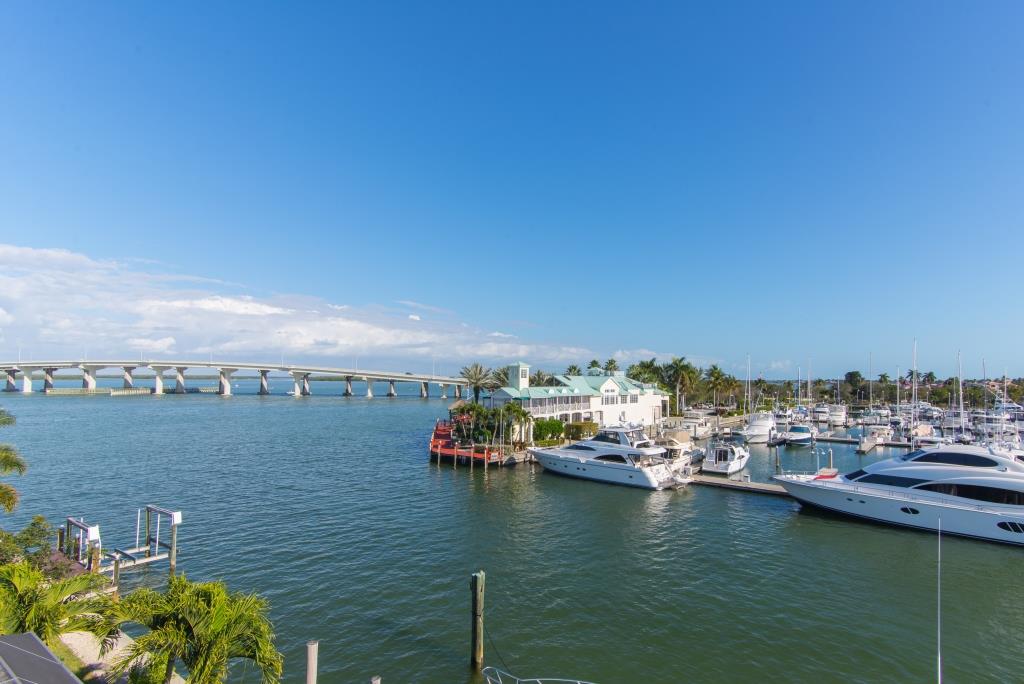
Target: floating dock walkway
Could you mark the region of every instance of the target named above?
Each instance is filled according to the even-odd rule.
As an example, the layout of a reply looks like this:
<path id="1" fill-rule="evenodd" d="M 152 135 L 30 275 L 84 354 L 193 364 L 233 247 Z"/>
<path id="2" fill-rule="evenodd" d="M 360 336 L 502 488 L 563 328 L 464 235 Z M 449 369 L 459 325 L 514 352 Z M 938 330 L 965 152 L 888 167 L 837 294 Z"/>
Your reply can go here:
<path id="1" fill-rule="evenodd" d="M 786 497 L 790 496 L 782 486 L 774 484 L 732 479 L 722 476 L 699 474 L 692 475 L 693 484 L 703 485 L 733 490 Z"/>

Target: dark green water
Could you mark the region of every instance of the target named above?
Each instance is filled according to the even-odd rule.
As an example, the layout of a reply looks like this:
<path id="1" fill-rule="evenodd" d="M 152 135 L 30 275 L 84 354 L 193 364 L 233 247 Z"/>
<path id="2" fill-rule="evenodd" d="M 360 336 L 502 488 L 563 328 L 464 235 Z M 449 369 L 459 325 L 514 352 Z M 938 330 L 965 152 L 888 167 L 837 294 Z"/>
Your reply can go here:
<path id="1" fill-rule="evenodd" d="M 474 681 L 468 670 L 469 573 L 487 570 L 487 630 L 487 662 L 526 676 L 582 677 L 603 684 L 642 682 L 935 681 L 936 537 L 804 512 L 788 499 L 692 487 L 687 491 L 655 493 L 555 477 L 530 466 L 472 471 L 428 464 L 425 442 L 434 419 L 446 414 L 442 400 L 341 398 L 342 383 L 315 384 L 313 398 L 202 395 L 116 398 L 1 395 L 0 405 L 15 413 L 19 423 L 0 437 L 17 445 L 30 464 L 29 474 L 15 480 L 24 500 L 4 526 L 19 526 L 34 512 L 57 520 L 72 514 L 101 525 L 106 547 L 134 542 L 135 508 L 150 502 L 183 510 L 180 567 L 193 579 L 223 578 L 235 589 L 260 592 L 269 599 L 289 682 L 303 681 L 305 641 L 319 638 L 321 682 L 365 682 L 378 673 L 386 684 L 413 682 L 460 683 Z M 1019 580 L 1024 550 L 953 538 L 943 540 L 943 656 L 946 682 L 1019 682 L 1024 668 L 1024 591 Z M 767 448 L 755 447 L 750 470 L 754 479 L 766 479 L 775 463 Z M 782 452 L 783 467 L 810 470 L 816 466 L 812 451 Z M 836 465 L 849 470 L 867 460 L 839 446 Z M 159 585 L 166 567 L 134 575 L 133 582 Z M 236 681 L 259 681 L 253 670 L 236 669 Z M 255 384 L 242 381 L 236 392 L 255 392 Z"/>

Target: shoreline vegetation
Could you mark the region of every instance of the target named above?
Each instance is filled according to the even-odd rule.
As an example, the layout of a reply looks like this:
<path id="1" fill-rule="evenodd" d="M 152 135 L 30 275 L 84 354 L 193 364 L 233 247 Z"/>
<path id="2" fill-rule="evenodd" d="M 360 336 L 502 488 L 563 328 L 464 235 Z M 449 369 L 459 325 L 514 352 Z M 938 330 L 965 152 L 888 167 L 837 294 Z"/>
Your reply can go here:
<path id="1" fill-rule="evenodd" d="M 111 580 L 100 574 L 86 571 L 53 545 L 55 530 L 43 516 L 36 515 L 21 532 L 0 529 L 0 635 L 34 632 L 82 681 L 126 681 L 132 684 L 168 684 L 187 681 L 191 684 L 215 684 L 227 679 L 230 662 L 237 659 L 252 660 L 266 684 L 281 681 L 284 659 L 276 649 L 268 602 L 257 594 L 230 592 L 223 582 L 191 582 L 183 575 L 171 576 L 163 593 L 144 587 L 118 597 Z M 22 475 L 28 466 L 12 445 L 0 445 L 0 476 Z M 9 514 L 18 504 L 18 491 L 5 480 L 0 483 L 0 504 Z M 0 426 L 14 425 L 14 416 L 0 408 Z M 126 635 L 123 628 L 130 625 L 146 630 L 134 639 Z M 175 671 L 182 664 L 189 674 L 186 680 Z"/>

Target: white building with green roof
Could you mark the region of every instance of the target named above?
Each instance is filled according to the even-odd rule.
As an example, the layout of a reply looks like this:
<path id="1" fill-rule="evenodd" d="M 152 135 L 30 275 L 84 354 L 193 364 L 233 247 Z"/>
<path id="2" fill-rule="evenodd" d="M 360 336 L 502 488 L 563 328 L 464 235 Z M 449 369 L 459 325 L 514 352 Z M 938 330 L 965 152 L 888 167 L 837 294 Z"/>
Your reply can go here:
<path id="1" fill-rule="evenodd" d="M 497 407 L 509 402 L 517 402 L 535 418 L 556 418 L 565 422 L 593 421 L 603 426 L 624 423 L 653 425 L 668 414 L 668 394 L 653 385 L 636 382 L 620 371 L 611 372 L 595 369 L 584 375 L 556 375 L 551 386 L 530 387 L 529 365 L 517 362 L 508 367 L 509 386 L 495 390 L 492 394 L 493 405 Z"/>

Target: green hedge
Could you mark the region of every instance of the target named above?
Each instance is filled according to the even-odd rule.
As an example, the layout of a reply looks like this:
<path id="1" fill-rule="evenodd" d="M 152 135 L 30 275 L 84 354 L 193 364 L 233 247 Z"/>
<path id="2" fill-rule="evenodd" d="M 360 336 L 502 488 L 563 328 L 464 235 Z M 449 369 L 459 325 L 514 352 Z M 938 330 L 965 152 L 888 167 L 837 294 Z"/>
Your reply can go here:
<path id="1" fill-rule="evenodd" d="M 561 438 L 565 427 L 562 421 L 555 419 L 539 419 L 534 422 L 533 433 L 534 442 L 540 442 L 557 438 Z"/>
<path id="2" fill-rule="evenodd" d="M 598 429 L 598 423 L 591 421 L 569 423 L 565 428 L 565 435 L 570 440 L 579 440 L 594 435 Z"/>

